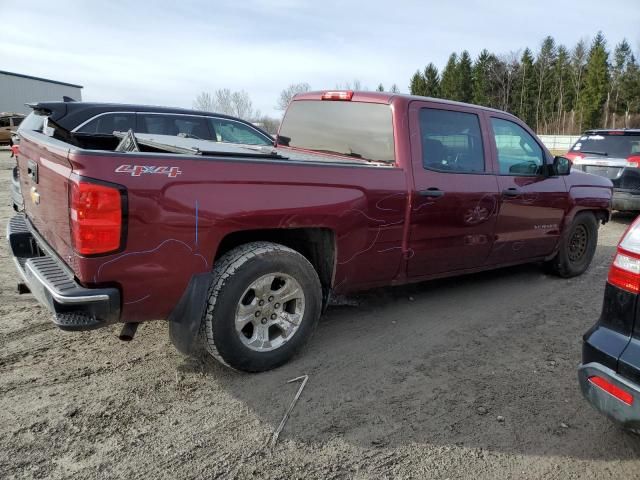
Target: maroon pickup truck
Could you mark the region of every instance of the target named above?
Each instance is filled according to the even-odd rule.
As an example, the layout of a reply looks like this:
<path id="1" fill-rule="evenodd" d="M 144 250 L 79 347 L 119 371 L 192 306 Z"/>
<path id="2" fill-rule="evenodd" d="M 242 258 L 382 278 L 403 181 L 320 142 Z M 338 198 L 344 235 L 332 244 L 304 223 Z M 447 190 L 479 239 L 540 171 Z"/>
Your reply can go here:
<path id="1" fill-rule="evenodd" d="M 580 275 L 588 266 L 596 249 L 598 224 L 609 220 L 612 185 L 608 179 L 571 170 L 571 163 L 563 157 L 553 158 L 524 122 L 505 112 L 460 103 L 405 95 L 346 91 L 302 93 L 290 104 L 273 147 L 234 146 L 188 139 L 198 148 L 158 147 L 162 138 L 127 151 L 91 148 L 87 138 L 56 138 L 56 123 L 47 125 L 44 133 L 23 130 L 18 170 L 26 210 L 8 222 L 8 239 L 21 277 L 20 290 L 29 291 L 54 314 L 53 322 L 65 330 L 86 330 L 123 321 L 123 337 L 132 337 L 140 321 L 169 319 L 171 340 L 182 352 L 195 353 L 202 347 L 223 363 L 238 370 L 263 371 L 285 363 L 310 337 L 331 295 L 473 272 L 528 262 L 543 262 L 561 277 Z"/>

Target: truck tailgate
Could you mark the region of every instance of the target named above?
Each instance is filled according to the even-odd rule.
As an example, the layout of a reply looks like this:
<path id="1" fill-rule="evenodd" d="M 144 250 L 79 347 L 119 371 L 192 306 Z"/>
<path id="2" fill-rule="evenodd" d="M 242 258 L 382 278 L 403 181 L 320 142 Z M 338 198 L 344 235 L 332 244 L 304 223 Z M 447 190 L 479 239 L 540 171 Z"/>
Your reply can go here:
<path id="1" fill-rule="evenodd" d="M 71 164 L 68 160 L 69 150 L 69 145 L 51 138 L 40 133 L 30 131 L 22 133 L 18 162 L 20 186 L 24 202 L 24 210 L 27 217 L 37 232 L 56 253 L 68 264 L 71 257 L 71 237 L 68 208 L 69 198 L 69 180 L 72 170 Z"/>

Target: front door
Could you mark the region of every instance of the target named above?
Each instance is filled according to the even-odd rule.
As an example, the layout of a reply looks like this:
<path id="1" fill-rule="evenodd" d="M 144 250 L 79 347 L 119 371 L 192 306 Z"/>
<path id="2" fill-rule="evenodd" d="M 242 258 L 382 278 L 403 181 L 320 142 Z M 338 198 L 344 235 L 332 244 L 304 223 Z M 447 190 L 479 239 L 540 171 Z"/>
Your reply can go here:
<path id="1" fill-rule="evenodd" d="M 544 167 L 551 159 L 539 142 L 525 128 L 510 117 L 491 114 L 489 118 L 492 132 L 492 144 L 497 160 L 498 174 L 497 178 L 500 191 L 500 208 L 496 226 L 496 237 L 488 264 L 501 264 L 545 256 L 552 253 L 559 240 L 560 232 L 568 201 L 567 190 L 563 177 L 547 175 Z"/>
<path id="2" fill-rule="evenodd" d="M 438 104 L 427 102 L 412 102 L 410 106 L 410 123 L 412 160 L 415 189 L 413 193 L 409 238 L 408 276 L 413 279 L 473 268 L 483 265 L 491 251 L 499 201 L 499 191 L 491 160 L 490 138 L 486 129 L 482 128 L 484 119 L 475 109 L 463 106 Z"/>

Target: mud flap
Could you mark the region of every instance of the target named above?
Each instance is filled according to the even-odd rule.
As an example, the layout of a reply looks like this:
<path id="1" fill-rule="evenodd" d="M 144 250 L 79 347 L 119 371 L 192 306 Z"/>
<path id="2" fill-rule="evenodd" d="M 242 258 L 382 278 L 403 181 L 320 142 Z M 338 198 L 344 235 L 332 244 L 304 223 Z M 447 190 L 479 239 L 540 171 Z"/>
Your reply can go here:
<path id="1" fill-rule="evenodd" d="M 199 345 L 198 339 L 201 322 L 206 308 L 208 291 L 213 281 L 213 274 L 209 272 L 193 276 L 180 300 L 168 318 L 169 322 L 169 330 L 170 338 L 175 347 L 182 353 L 188 355 L 195 353 L 198 349 Z"/>

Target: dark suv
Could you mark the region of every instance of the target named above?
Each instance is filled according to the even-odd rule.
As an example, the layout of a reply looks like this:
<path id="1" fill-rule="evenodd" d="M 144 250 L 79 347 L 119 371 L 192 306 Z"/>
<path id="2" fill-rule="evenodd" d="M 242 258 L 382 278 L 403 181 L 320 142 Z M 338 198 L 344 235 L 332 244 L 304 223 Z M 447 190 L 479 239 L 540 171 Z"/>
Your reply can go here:
<path id="1" fill-rule="evenodd" d="M 119 140 L 111 135 L 115 131 L 127 131 L 131 129 L 136 133 L 144 133 L 180 136 L 229 143 L 256 145 L 273 145 L 274 140 L 268 133 L 248 122 L 238 118 L 221 114 L 176 108 L 154 106 L 66 101 L 42 102 L 28 105 L 34 110 L 24 119 L 12 141 L 14 154 L 19 155 L 19 133 L 24 130 L 41 131 L 61 140 L 77 145 L 98 148 L 102 145 L 108 150 L 111 143 L 117 144 Z M 15 167 L 13 172 L 12 193 L 14 210 L 21 211 L 23 203 L 18 176 L 18 171 Z M 90 138 L 91 144 L 87 144 Z"/>
<path id="2" fill-rule="evenodd" d="M 598 410 L 626 428 L 636 431 L 640 430 L 640 269 L 640 217 L 633 222 L 618 244 L 616 254 L 611 265 L 605 290 L 602 312 L 598 321 L 584 336 L 582 363 L 577 373 L 584 397 Z"/>
<path id="3" fill-rule="evenodd" d="M 614 193 L 612 203 L 612 209 L 623 211 L 640 211 L 640 129 L 625 129 L 623 130 L 589 130 L 584 133 L 565 156 L 572 161 L 574 170 L 579 170 L 609 178 L 614 186 Z"/>

